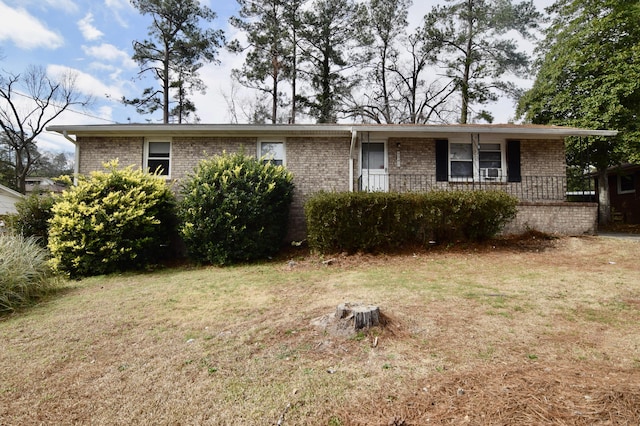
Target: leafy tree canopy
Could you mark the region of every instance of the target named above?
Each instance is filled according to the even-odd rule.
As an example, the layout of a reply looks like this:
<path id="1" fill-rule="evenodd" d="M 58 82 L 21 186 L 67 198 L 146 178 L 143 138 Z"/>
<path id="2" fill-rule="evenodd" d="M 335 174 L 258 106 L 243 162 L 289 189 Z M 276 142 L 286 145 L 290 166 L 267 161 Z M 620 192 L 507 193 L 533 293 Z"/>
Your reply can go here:
<path id="1" fill-rule="evenodd" d="M 630 161 L 640 161 L 640 133 L 639 124 L 640 102 L 640 4 L 637 0 L 559 0 L 549 10 L 556 14 L 540 50 L 539 70 L 534 85 L 521 99 L 518 106 L 518 113 L 532 123 L 566 125 L 596 129 L 613 129 L 621 131 L 617 138 L 593 138 L 569 141 L 569 150 L 589 157 L 589 162 L 602 170 L 622 159 Z"/>

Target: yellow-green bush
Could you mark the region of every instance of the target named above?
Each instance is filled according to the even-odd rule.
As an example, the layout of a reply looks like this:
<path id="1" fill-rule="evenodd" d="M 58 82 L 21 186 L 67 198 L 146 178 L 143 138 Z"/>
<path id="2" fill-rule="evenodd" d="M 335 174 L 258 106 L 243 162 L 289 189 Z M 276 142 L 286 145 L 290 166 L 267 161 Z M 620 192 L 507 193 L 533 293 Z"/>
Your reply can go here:
<path id="1" fill-rule="evenodd" d="M 311 249 L 322 252 L 349 251 L 376 251 L 396 248 L 409 244 L 422 244 L 434 240 L 438 243 L 484 240 L 497 234 L 507 222 L 514 218 L 517 210 L 517 199 L 505 193 L 497 191 L 435 191 L 426 193 L 318 193 L 304 203 L 309 245 Z"/>
<path id="2" fill-rule="evenodd" d="M 89 177 L 80 176 L 77 185 L 65 190 L 52 207 L 53 216 L 50 222 L 49 244 L 54 268 L 73 276 L 89 276 L 139 268 L 158 263 L 167 252 L 172 230 L 175 226 L 175 198 L 163 178 L 132 167 L 119 168 L 116 160 L 105 165 L 106 171 L 93 172 Z"/>

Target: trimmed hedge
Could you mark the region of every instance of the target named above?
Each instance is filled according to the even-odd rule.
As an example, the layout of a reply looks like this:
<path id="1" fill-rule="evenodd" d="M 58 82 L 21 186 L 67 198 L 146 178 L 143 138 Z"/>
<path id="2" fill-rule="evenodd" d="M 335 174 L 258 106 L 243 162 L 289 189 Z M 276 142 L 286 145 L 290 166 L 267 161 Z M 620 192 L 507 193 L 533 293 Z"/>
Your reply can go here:
<path id="1" fill-rule="evenodd" d="M 97 275 L 142 268 L 156 264 L 166 256 L 172 233 L 175 229 L 175 198 L 163 177 L 130 167 L 119 169 L 117 160 L 105 164 L 106 172 L 92 172 L 89 177 L 79 176 L 78 184 L 65 191 L 56 201 L 52 208 L 53 216 L 50 222 L 49 245 L 53 258 L 51 263 L 57 271 L 65 272 L 73 277 Z"/>
<path id="2" fill-rule="evenodd" d="M 498 233 L 504 225 L 516 216 L 518 199 L 505 193 L 497 191 L 436 191 L 425 193 L 318 193 L 305 202 L 305 211 L 310 249 L 320 252 L 346 251 L 350 252 L 363 251 L 367 252 L 398 248 L 408 244 L 426 244 L 430 241 L 445 243 L 460 241 L 478 241 L 490 238 Z"/>
<path id="3" fill-rule="evenodd" d="M 241 153 L 225 154 L 200 161 L 195 171 L 182 184 L 182 199 L 179 205 L 180 231 L 190 257 L 197 262 L 222 265 L 265 258 L 279 251 L 287 230 L 289 210 L 293 195 L 293 175 L 283 167 Z"/>

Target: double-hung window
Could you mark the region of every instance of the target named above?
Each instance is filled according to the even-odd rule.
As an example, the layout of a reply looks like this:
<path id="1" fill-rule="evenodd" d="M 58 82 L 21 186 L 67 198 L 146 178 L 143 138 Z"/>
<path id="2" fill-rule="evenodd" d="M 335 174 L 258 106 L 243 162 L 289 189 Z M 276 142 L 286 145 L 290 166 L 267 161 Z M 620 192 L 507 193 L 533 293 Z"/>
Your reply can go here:
<path id="1" fill-rule="evenodd" d="M 502 182 L 507 181 L 507 166 L 509 154 L 506 150 L 510 150 L 511 157 L 509 167 L 514 182 L 520 180 L 520 154 L 518 141 L 493 141 L 481 142 L 472 139 L 468 142 L 460 140 L 454 141 L 436 140 L 436 180 L 441 181 L 481 181 Z"/>
<path id="2" fill-rule="evenodd" d="M 480 175 L 480 180 L 500 180 L 503 176 L 503 155 L 502 144 L 498 143 L 480 143 L 478 151 L 478 155 Z"/>
<path id="3" fill-rule="evenodd" d="M 258 154 L 261 159 L 265 162 L 270 162 L 276 165 L 285 165 L 285 154 L 284 143 L 280 141 L 260 141 L 258 145 Z"/>
<path id="4" fill-rule="evenodd" d="M 473 179 L 473 145 L 470 143 L 452 143 L 449 145 L 450 163 L 450 176 L 454 179 Z"/>
<path id="5" fill-rule="evenodd" d="M 171 164 L 171 142 L 166 140 L 148 140 L 145 145 L 145 165 L 147 170 L 152 173 L 157 173 L 162 176 L 170 176 Z"/>

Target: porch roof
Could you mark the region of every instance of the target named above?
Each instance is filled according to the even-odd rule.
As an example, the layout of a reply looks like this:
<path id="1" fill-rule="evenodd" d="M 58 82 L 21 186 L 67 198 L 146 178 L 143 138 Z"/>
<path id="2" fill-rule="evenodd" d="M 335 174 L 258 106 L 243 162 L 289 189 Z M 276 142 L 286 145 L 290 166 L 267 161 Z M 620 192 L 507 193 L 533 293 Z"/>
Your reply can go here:
<path id="1" fill-rule="evenodd" d="M 383 137 L 412 137 L 443 138 L 459 134 L 497 134 L 509 138 L 534 139 L 559 139 L 571 136 L 615 136 L 618 132 L 614 130 L 601 130 L 556 126 L 504 124 L 400 125 L 358 124 L 269 124 L 265 125 L 247 124 L 112 124 L 108 125 L 48 125 L 47 130 L 61 134 L 73 141 L 69 136 L 148 136 L 152 135 L 175 136 L 242 136 L 247 137 L 266 136 L 273 137 L 316 136 L 353 137 L 355 133 L 368 133 L 372 136 Z"/>

